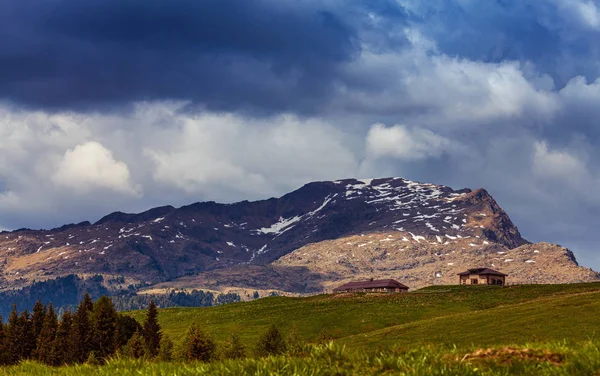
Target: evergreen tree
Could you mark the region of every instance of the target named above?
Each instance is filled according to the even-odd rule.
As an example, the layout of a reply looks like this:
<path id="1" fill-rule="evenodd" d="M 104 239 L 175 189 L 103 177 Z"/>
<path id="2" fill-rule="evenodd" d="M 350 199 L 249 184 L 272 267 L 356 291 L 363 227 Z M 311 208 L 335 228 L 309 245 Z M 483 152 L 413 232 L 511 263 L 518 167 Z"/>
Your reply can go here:
<path id="1" fill-rule="evenodd" d="M 125 354 L 132 358 L 139 358 L 143 357 L 146 353 L 145 343 L 143 338 L 139 331 L 136 331 L 127 343 L 126 348 Z"/>
<path id="2" fill-rule="evenodd" d="M 284 340 L 276 326 L 273 323 L 269 328 L 259 339 L 256 346 L 255 350 L 256 356 L 263 357 L 273 355 L 278 355 L 283 354 L 286 350 L 286 344 Z"/>
<path id="3" fill-rule="evenodd" d="M 19 334 L 19 338 L 17 346 L 17 352 L 20 359 L 27 359 L 31 358 L 36 347 L 36 340 L 34 334 L 30 315 L 28 311 L 24 310 L 19 316 L 18 321 Z"/>
<path id="4" fill-rule="evenodd" d="M 92 332 L 92 348 L 95 352 L 95 356 L 101 361 L 107 360 L 105 359 L 114 353 L 115 349 L 115 338 L 117 314 L 109 297 L 103 296 L 95 302 L 93 307 Z"/>
<path id="5" fill-rule="evenodd" d="M 88 293 L 86 292 L 84 295 L 80 304 L 80 307 L 83 307 L 86 311 L 91 312 L 93 311 L 94 304 L 92 299 Z"/>
<path id="6" fill-rule="evenodd" d="M 16 305 L 13 304 L 13 307 L 9 319 L 7 329 L 6 342 L 5 340 L 6 348 L 6 356 L 8 364 L 16 364 L 20 359 L 20 355 L 18 349 L 20 338 L 21 333 L 20 332 L 18 316 Z"/>
<path id="7" fill-rule="evenodd" d="M 168 362 L 173 360 L 173 348 L 174 346 L 172 341 L 170 340 L 168 336 L 164 335 L 161 339 L 159 353 L 157 358 L 161 361 Z"/>
<path id="8" fill-rule="evenodd" d="M 228 359 L 238 359 L 246 357 L 246 353 L 244 345 L 241 342 L 238 335 L 236 333 L 232 333 L 223 353 L 223 356 Z"/>
<path id="9" fill-rule="evenodd" d="M 36 349 L 37 359 L 42 362 L 49 365 L 56 365 L 57 361 L 54 351 L 54 346 L 58 324 L 57 316 L 53 308 L 52 302 L 50 304 L 47 310 L 41 332 L 37 339 L 37 347 Z"/>
<path id="10" fill-rule="evenodd" d="M 160 344 L 161 336 L 162 338 L 161 328 L 158 322 L 158 313 L 157 309 L 153 300 L 151 300 L 147 310 L 146 319 L 143 325 L 143 338 L 145 343 L 146 351 L 147 355 L 152 358 L 158 355 Z"/>
<path id="11" fill-rule="evenodd" d="M 44 322 L 45 316 L 47 311 L 47 307 L 42 304 L 39 299 L 35 304 L 32 311 L 32 317 L 31 319 L 32 323 L 32 327 L 36 341 L 42 329 Z"/>
<path id="12" fill-rule="evenodd" d="M 55 360 L 57 365 L 65 364 L 69 364 L 73 362 L 73 359 L 71 357 L 70 345 L 69 340 L 72 326 L 73 316 L 69 310 L 68 310 L 63 313 L 61 321 L 59 325 L 56 333 L 56 337 L 53 343 L 52 350 Z"/>
<path id="13" fill-rule="evenodd" d="M 91 311 L 89 301 L 90 299 L 88 294 L 86 293 L 83 299 L 80 303 L 75 313 L 72 318 L 72 326 L 69 338 L 69 358 L 76 363 L 83 363 L 88 359 L 92 346 L 92 326 L 90 321 Z"/>
<path id="14" fill-rule="evenodd" d="M 7 365 L 9 362 L 7 350 L 7 335 L 5 328 L 3 324 L 2 316 L 0 316 L 0 365 Z"/>
<path id="15" fill-rule="evenodd" d="M 133 335 L 137 331 L 142 332 L 142 326 L 133 318 L 129 316 L 118 314 L 117 317 L 115 338 L 116 346 L 116 350 L 126 345 L 129 340 Z"/>
<path id="16" fill-rule="evenodd" d="M 194 360 L 199 360 L 207 362 L 213 359 L 215 355 L 216 347 L 215 343 L 212 338 L 199 329 L 196 325 L 192 325 L 189 329 L 182 346 L 182 357 L 187 360 L 193 361 Z"/>

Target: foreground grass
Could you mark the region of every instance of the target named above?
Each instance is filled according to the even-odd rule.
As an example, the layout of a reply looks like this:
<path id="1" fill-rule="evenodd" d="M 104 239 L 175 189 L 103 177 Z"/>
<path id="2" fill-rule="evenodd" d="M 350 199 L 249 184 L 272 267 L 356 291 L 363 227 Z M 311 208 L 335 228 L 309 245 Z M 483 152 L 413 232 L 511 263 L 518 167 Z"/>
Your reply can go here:
<path id="1" fill-rule="evenodd" d="M 136 360 L 114 360 L 103 366 L 91 366 L 87 365 L 53 368 L 30 362 L 2 369 L 2 373 L 8 375 L 99 375 L 246 375 L 371 375 L 392 374 L 415 375 L 591 375 L 600 373 L 600 343 L 586 342 L 570 348 L 563 343 L 535 344 L 531 346 L 500 347 L 496 348 L 473 350 L 469 352 L 455 349 L 450 351 L 437 347 L 420 347 L 412 350 L 383 352 L 371 355 L 351 353 L 333 343 L 316 347 L 305 357 L 287 357 L 283 356 L 258 359 L 229 360 L 210 363 L 192 363 L 188 364 L 166 363 L 153 363 Z"/>
<path id="2" fill-rule="evenodd" d="M 586 340 L 592 337 L 596 328 L 600 328 L 600 315 L 595 314 L 600 306 L 600 283 L 557 285 L 483 286 L 444 286 L 429 288 L 406 294 L 374 295 L 366 294 L 340 295 L 324 295 L 305 298 L 271 297 L 249 302 L 206 308 L 172 308 L 160 310 L 159 320 L 164 332 L 176 341 L 181 339 L 190 325 L 195 322 L 221 343 L 234 331 L 246 346 L 251 347 L 272 322 L 284 333 L 294 324 L 303 340 L 313 342 L 322 331 L 353 348 L 370 348 L 381 345 L 442 343 L 464 346 L 481 343 L 489 344 L 522 343 L 537 338 L 544 340 Z M 144 311 L 130 312 L 138 321 L 143 321 Z"/>

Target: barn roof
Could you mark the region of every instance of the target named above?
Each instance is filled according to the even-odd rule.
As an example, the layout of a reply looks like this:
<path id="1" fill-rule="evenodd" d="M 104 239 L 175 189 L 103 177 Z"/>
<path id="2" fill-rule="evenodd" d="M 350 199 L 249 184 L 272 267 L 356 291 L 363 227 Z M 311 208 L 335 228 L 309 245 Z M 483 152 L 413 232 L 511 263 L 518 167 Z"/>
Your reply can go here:
<path id="1" fill-rule="evenodd" d="M 339 291 L 357 289 L 387 288 L 393 288 L 408 289 L 408 287 L 397 281 L 393 279 L 383 279 L 381 280 L 353 281 L 342 285 L 334 289 L 334 291 Z"/>
<path id="2" fill-rule="evenodd" d="M 493 275 L 502 276 L 506 276 L 508 275 L 495 270 L 487 268 L 474 268 L 472 269 L 468 269 L 467 271 L 457 274 L 462 276 L 474 274 L 481 275 Z"/>

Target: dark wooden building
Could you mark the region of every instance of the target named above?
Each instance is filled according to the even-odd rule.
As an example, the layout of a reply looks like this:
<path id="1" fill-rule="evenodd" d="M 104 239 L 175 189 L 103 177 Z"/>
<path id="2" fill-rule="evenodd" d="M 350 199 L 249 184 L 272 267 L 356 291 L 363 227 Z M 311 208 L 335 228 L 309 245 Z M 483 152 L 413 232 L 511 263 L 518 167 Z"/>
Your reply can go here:
<path id="1" fill-rule="evenodd" d="M 487 268 L 477 268 L 473 269 L 470 269 L 464 272 L 458 274 L 459 276 L 459 285 L 475 285 L 479 284 L 490 285 L 505 285 L 506 279 L 507 274 L 505 274 L 495 270 Z"/>
<path id="2" fill-rule="evenodd" d="M 338 287 L 333 290 L 334 293 L 351 292 L 389 292 L 387 293 L 396 292 L 407 292 L 409 288 L 396 280 L 391 279 L 375 280 L 371 279 L 366 281 L 360 281 L 350 282 L 345 284 Z"/>

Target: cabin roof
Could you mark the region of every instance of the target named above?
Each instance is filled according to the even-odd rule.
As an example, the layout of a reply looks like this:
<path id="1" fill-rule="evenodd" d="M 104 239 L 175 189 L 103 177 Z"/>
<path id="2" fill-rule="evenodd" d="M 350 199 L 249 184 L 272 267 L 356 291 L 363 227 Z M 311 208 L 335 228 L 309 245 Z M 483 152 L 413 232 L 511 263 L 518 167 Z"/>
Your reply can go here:
<path id="1" fill-rule="evenodd" d="M 342 285 L 334 289 L 334 291 L 338 291 L 356 289 L 361 289 L 384 288 L 393 288 L 408 289 L 408 287 L 397 281 L 393 279 L 384 279 L 380 280 L 354 281 Z"/>
<path id="2" fill-rule="evenodd" d="M 480 275 L 493 275 L 502 276 L 506 276 L 508 275 L 495 270 L 487 268 L 474 268 L 472 269 L 468 269 L 468 270 L 464 272 L 458 273 L 458 275 L 462 276 L 475 274 Z"/>

